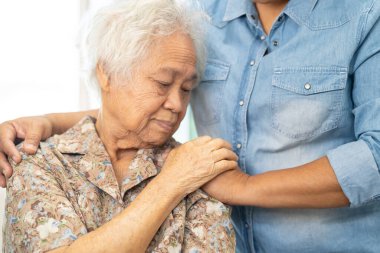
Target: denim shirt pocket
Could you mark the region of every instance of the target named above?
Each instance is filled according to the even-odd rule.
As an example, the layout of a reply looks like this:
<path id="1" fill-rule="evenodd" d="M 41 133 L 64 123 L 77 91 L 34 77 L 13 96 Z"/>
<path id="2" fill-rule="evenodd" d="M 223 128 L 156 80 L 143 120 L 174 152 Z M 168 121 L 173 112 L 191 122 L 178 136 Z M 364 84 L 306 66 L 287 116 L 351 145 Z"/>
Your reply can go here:
<path id="1" fill-rule="evenodd" d="M 344 90 L 346 86 L 347 78 L 347 68 L 334 66 L 309 66 L 305 67 L 294 67 L 274 68 L 272 83 L 271 105 L 272 127 L 282 134 L 292 139 L 301 140 L 312 138 L 340 126 L 343 110 L 343 106 Z"/>
<path id="2" fill-rule="evenodd" d="M 194 91 L 194 94 L 192 98 L 192 108 L 194 112 L 195 119 L 200 123 L 204 125 L 210 125 L 216 123 L 220 121 L 221 105 L 221 101 L 223 97 L 224 93 L 224 87 L 225 87 L 230 69 L 230 65 L 221 61 L 217 60 L 209 59 L 207 62 L 205 71 L 202 80 L 199 85 Z"/>

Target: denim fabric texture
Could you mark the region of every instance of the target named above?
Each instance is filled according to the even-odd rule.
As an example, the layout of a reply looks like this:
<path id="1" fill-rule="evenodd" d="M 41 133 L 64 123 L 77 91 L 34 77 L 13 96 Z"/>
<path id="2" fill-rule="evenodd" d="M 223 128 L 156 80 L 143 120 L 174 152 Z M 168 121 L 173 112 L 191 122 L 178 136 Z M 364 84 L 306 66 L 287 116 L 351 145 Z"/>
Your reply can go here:
<path id="1" fill-rule="evenodd" d="M 251 207 L 234 207 L 233 216 L 239 252 L 273 253 L 318 252 L 380 252 L 380 21 L 380 0 L 291 0 L 277 19 L 269 34 L 264 33 L 252 0 L 202 0 L 203 7 L 211 18 L 208 28 L 208 61 L 203 80 L 193 93 L 192 104 L 198 134 L 224 138 L 230 142 L 239 156 L 239 165 L 244 172 L 253 175 L 273 170 L 293 167 L 307 163 L 324 156 L 328 157 L 343 191 L 350 201 L 350 207 L 334 209 L 267 209 Z"/>

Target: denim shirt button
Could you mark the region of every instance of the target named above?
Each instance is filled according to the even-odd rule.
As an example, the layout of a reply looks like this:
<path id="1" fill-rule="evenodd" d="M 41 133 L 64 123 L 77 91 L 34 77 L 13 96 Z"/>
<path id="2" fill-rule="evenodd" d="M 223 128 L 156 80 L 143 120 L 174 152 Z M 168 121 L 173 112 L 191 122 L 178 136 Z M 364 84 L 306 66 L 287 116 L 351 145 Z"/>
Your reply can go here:
<path id="1" fill-rule="evenodd" d="M 255 62 L 253 59 L 250 63 L 250 66 L 254 66 Z"/>
<path id="2" fill-rule="evenodd" d="M 242 146 L 239 142 L 236 146 L 239 150 Z"/>
<path id="3" fill-rule="evenodd" d="M 272 42 L 273 46 L 277 47 L 279 44 L 280 43 L 276 40 L 275 40 Z"/>
<path id="4" fill-rule="evenodd" d="M 244 105 L 244 101 L 242 99 L 239 103 L 240 106 L 243 106 Z"/>
<path id="5" fill-rule="evenodd" d="M 310 83 L 306 83 L 304 86 L 304 87 L 306 90 L 310 90 L 311 88 L 311 84 Z"/>
<path id="6" fill-rule="evenodd" d="M 266 39 L 266 36 L 263 35 L 259 38 L 263 41 Z"/>

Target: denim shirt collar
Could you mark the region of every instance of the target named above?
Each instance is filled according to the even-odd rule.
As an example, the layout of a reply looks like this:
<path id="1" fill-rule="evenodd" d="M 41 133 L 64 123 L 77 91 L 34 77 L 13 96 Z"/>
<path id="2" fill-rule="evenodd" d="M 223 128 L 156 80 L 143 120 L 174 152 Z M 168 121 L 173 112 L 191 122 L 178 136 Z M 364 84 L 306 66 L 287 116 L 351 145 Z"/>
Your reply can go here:
<path id="1" fill-rule="evenodd" d="M 239 1 L 233 0 L 225 0 L 225 5 L 224 14 L 221 20 L 219 20 L 219 24 L 228 22 L 240 17 L 244 15 L 256 15 L 257 17 L 257 12 L 255 7 L 251 0 L 243 0 Z M 318 1 L 319 0 L 290 0 L 283 12 L 293 19 L 298 23 L 303 23 L 306 18 L 313 10 Z"/>
<path id="2" fill-rule="evenodd" d="M 252 0 L 244 0 L 236 2 L 236 0 L 227 0 L 224 14 L 223 19 L 222 21 L 227 22 L 235 19 L 246 14 L 250 14 L 249 15 L 254 13 L 254 7 L 252 3 Z"/>
<path id="3" fill-rule="evenodd" d="M 284 13 L 291 18 L 296 22 L 301 25 L 305 23 L 309 18 L 315 7 L 318 1 L 319 0 L 290 0 L 288 4 L 285 8 L 283 12 Z"/>

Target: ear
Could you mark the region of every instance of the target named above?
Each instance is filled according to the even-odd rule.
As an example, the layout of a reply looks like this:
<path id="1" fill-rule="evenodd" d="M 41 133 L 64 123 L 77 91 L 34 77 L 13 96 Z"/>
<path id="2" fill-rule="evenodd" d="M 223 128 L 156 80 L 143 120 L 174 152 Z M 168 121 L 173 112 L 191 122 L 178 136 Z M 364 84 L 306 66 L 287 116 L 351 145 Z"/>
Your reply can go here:
<path id="1" fill-rule="evenodd" d="M 96 66 L 96 74 L 100 88 L 101 90 L 106 92 L 109 91 L 110 87 L 110 79 L 105 71 L 102 63 L 98 62 Z"/>

